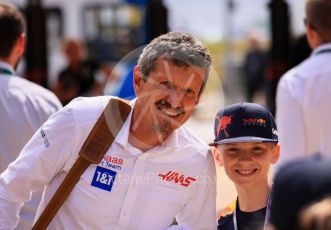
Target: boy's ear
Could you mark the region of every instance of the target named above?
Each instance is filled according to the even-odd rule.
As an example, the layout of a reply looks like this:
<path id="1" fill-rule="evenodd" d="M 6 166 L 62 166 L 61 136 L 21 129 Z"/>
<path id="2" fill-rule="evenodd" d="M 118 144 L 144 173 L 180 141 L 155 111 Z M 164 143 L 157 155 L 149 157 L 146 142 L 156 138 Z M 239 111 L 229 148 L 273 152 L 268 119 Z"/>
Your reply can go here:
<path id="1" fill-rule="evenodd" d="M 223 160 L 219 151 L 216 147 L 212 146 L 211 149 L 216 165 L 221 166 L 223 166 Z"/>
<path id="2" fill-rule="evenodd" d="M 278 143 L 274 146 L 272 154 L 272 158 L 271 163 L 274 164 L 279 160 L 280 154 L 280 144 Z"/>

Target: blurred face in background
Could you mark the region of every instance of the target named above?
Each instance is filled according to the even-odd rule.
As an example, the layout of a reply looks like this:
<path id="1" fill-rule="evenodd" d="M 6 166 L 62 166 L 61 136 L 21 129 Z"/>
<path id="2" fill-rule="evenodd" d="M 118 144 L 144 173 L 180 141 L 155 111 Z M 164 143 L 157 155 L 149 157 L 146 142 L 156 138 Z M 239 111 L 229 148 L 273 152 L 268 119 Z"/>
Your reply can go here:
<path id="1" fill-rule="evenodd" d="M 78 63 L 85 58 L 85 50 L 81 42 L 77 40 L 69 40 L 64 43 L 64 48 L 63 46 L 64 51 L 69 63 L 75 64 Z"/>

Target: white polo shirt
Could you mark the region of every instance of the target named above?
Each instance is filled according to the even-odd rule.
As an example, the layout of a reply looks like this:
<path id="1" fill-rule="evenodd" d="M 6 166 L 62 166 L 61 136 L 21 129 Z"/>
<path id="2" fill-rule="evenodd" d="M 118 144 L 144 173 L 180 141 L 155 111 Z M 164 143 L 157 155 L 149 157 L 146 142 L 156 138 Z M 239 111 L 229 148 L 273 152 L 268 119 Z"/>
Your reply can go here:
<path id="1" fill-rule="evenodd" d="M 91 165 L 84 173 L 76 186 L 47 229 L 137 229 L 145 230 L 165 229 L 170 226 L 175 216 L 180 225 L 189 229 L 216 229 L 216 202 L 215 169 L 212 157 L 208 152 L 208 146 L 183 127 L 178 129 L 161 145 L 143 153 L 128 143 L 128 137 L 131 118 L 131 113 L 108 151 L 99 165 Z M 37 215 L 42 211 L 77 158 L 78 153 L 94 124 L 109 101 L 110 97 L 79 98 L 73 101 L 61 111 L 52 116 L 36 133 L 23 150 L 20 156 L 0 177 L 0 229 L 11 229 L 17 221 L 15 215 L 18 211 L 21 203 L 28 199 L 29 191 L 47 185 Z"/>
<path id="2" fill-rule="evenodd" d="M 279 134 L 279 141 L 281 145 L 280 163 L 286 162 L 297 158 L 313 154 L 319 152 L 331 156 L 331 88 L 331 42 L 320 46 L 314 50 L 311 56 L 306 60 L 285 74 L 281 79 L 278 86 L 276 102 L 277 108 L 276 118 Z"/>
<path id="3" fill-rule="evenodd" d="M 0 173 L 6 169 L 10 162 L 14 161 L 24 146 L 40 126 L 48 119 L 50 115 L 63 107 L 60 102 L 54 94 L 48 90 L 34 83 L 28 81 L 15 75 L 13 68 L 9 64 L 4 62 L 0 62 Z M 20 221 L 19 225 L 17 229 L 30 229 L 39 203 L 41 198 L 41 191 L 37 193 L 35 193 L 31 201 L 25 204 L 21 210 Z"/>

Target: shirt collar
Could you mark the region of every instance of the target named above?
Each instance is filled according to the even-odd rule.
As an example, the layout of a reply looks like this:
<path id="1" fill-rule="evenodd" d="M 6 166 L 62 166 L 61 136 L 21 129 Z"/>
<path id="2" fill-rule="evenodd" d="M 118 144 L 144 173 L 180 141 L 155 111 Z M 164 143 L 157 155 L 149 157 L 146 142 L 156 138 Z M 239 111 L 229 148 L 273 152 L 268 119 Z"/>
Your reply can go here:
<path id="1" fill-rule="evenodd" d="M 170 136 L 163 142 L 161 143 L 160 147 L 164 147 L 163 148 L 167 147 L 171 147 L 175 148 L 178 147 L 178 129 L 181 129 L 179 128 L 175 130 L 174 130 Z"/>
<path id="2" fill-rule="evenodd" d="M 132 117 L 133 109 L 132 109 L 126 120 L 123 125 L 121 129 L 117 135 L 114 141 L 119 144 L 124 148 L 126 149 L 129 147 L 128 144 L 128 139 L 130 126 Z M 132 108 L 134 108 L 134 107 L 136 100 L 137 99 L 134 99 L 129 103 Z"/>
<path id="3" fill-rule="evenodd" d="M 130 145 L 128 140 L 129 136 L 129 131 L 132 119 L 132 115 L 137 98 L 135 98 L 129 103 L 132 108 L 133 108 L 128 116 L 128 117 L 124 123 L 122 128 L 115 139 L 115 142 L 121 145 L 123 148 L 128 149 L 128 148 L 132 149 L 132 146 Z M 164 150 L 167 148 L 176 148 L 179 146 L 178 141 L 178 131 L 177 129 L 173 131 L 173 132 L 166 140 L 159 145 L 154 147 L 153 149 L 157 148 L 161 148 Z"/>
<path id="4" fill-rule="evenodd" d="M 13 76 L 15 73 L 15 72 L 13 68 L 10 64 L 6 63 L 7 62 L 0 61 L 0 68 L 3 69 L 7 70 L 12 73 Z"/>
<path id="5" fill-rule="evenodd" d="M 326 44 L 322 44 L 318 46 L 318 47 L 313 50 L 312 55 L 315 55 L 319 53 L 324 51 L 325 50 L 331 50 L 331 43 L 324 43 Z"/>

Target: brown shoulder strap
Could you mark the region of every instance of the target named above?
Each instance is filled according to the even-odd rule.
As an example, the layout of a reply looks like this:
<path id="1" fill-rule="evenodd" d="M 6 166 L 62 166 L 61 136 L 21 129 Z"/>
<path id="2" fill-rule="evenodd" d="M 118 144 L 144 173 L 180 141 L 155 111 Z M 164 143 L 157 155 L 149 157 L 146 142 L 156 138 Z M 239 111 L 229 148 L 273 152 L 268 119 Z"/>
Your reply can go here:
<path id="1" fill-rule="evenodd" d="M 49 224 L 80 178 L 84 171 L 88 168 L 90 164 L 98 164 L 100 162 L 114 140 L 125 121 L 131 110 L 130 105 L 125 100 L 112 98 L 92 129 L 88 136 L 79 153 L 79 156 L 60 186 L 34 225 L 32 229 L 37 230 L 46 229 Z"/>

